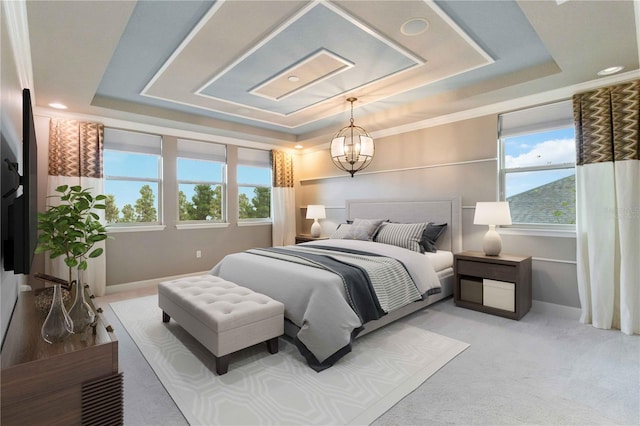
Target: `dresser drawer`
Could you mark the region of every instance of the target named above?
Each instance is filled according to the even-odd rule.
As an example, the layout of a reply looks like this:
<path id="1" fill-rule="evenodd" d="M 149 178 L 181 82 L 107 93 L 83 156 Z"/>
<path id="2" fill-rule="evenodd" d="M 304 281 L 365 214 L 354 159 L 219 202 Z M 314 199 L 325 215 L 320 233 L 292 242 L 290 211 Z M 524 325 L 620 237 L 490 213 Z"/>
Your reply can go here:
<path id="1" fill-rule="evenodd" d="M 515 266 L 465 260 L 459 259 L 456 264 L 456 274 L 475 276 L 497 280 L 515 282 L 517 275 L 517 271 Z"/>

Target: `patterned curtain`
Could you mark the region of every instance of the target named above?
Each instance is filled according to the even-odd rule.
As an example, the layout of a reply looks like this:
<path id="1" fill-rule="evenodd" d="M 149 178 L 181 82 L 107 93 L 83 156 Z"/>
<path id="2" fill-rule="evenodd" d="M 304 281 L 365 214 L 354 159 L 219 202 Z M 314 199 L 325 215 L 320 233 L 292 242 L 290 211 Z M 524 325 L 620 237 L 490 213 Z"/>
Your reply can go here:
<path id="1" fill-rule="evenodd" d="M 278 246 L 291 245 L 295 243 L 295 235 L 296 231 L 295 218 L 295 196 L 293 170 L 293 159 L 292 155 L 286 152 L 273 150 L 271 153 L 273 182 L 273 214 L 272 237 L 272 246 Z"/>
<path id="2" fill-rule="evenodd" d="M 581 321 L 603 329 L 616 328 L 627 334 L 640 334 L 640 160 L 639 156 L 640 134 L 640 80 L 573 96 L 577 152 L 576 167 L 577 235 L 577 256 L 579 293 L 582 309 Z"/>
<path id="3" fill-rule="evenodd" d="M 90 189 L 93 195 L 102 194 L 104 189 L 103 170 L 103 143 L 104 125 L 97 123 L 89 123 L 72 120 L 52 119 L 50 123 L 49 136 L 48 195 L 56 194 L 55 189 L 61 185 L 80 185 L 84 188 Z M 83 283 L 89 284 L 96 297 L 104 295 L 106 283 L 106 251 L 102 256 L 92 259 L 88 259 L 88 269 L 81 274 Z M 68 270 L 61 257 L 54 259 L 49 259 L 45 255 L 45 273 L 60 277 L 67 277 Z M 105 248 L 104 241 L 96 244 L 95 248 L 100 247 Z M 100 210 L 97 214 L 104 216 L 104 212 Z"/>

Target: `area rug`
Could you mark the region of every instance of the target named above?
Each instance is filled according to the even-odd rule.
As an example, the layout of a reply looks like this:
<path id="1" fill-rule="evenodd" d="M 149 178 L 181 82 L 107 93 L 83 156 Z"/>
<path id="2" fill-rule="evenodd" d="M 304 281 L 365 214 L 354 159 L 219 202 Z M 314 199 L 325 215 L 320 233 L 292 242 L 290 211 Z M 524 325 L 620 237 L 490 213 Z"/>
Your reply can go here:
<path id="1" fill-rule="evenodd" d="M 163 324 L 161 311 L 157 306 L 157 295 L 140 298 L 111 303 L 112 308 L 189 423 L 195 425 L 328 425 L 369 424 L 416 388 L 470 345 L 412 326 L 401 320 L 356 340 L 352 351 L 332 367 L 319 373 L 309 368 L 293 344 L 287 338 L 280 338 L 280 352 L 270 355 L 263 343 L 231 355 L 228 374 L 216 376 L 213 355 L 173 321 Z"/>

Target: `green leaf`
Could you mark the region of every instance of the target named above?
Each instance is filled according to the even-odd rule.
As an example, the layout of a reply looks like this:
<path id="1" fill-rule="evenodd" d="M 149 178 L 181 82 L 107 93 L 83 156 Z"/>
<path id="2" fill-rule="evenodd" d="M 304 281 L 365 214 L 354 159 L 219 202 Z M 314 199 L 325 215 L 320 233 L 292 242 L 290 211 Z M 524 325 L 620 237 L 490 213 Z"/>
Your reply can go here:
<path id="1" fill-rule="evenodd" d="M 49 250 L 49 247 L 45 245 L 39 245 L 36 247 L 35 254 L 37 254 L 44 253 L 44 252 Z"/>
<path id="2" fill-rule="evenodd" d="M 86 270 L 88 265 L 87 261 L 86 260 L 82 260 L 79 264 L 77 268 L 79 270 Z"/>
<path id="3" fill-rule="evenodd" d="M 57 192 L 65 193 L 69 186 L 67 185 L 60 185 L 62 186 L 58 186 L 55 190 Z"/>
<path id="4" fill-rule="evenodd" d="M 107 239 L 107 235 L 103 234 L 98 234 L 88 237 L 87 240 L 88 242 L 92 242 L 93 243 L 105 240 Z"/>
<path id="5" fill-rule="evenodd" d="M 96 258 L 100 256 L 103 252 L 104 250 L 101 248 L 99 248 L 94 250 L 89 254 L 89 258 Z"/>

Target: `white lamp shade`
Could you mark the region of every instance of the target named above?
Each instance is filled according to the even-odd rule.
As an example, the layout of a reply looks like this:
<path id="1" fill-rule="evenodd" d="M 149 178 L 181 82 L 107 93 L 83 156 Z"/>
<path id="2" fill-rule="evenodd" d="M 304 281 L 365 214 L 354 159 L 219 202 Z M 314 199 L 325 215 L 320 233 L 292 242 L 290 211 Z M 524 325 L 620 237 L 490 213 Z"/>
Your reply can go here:
<path id="1" fill-rule="evenodd" d="M 344 147 L 345 137 L 343 136 L 339 137 L 337 137 L 333 139 L 330 146 L 331 152 L 331 157 L 335 158 L 336 157 L 341 157 L 345 155 L 345 145 Z"/>
<path id="2" fill-rule="evenodd" d="M 372 138 L 367 136 L 361 135 L 360 138 L 360 155 L 368 156 L 372 157 L 374 154 L 374 145 L 373 140 Z"/>
<path id="3" fill-rule="evenodd" d="M 306 218 L 309 219 L 322 219 L 326 218 L 325 206 L 323 205 L 308 205 L 307 208 Z"/>
<path id="4" fill-rule="evenodd" d="M 477 202 L 475 210 L 474 220 L 474 224 L 483 225 L 511 225 L 512 223 L 509 205 L 508 202 Z"/>

